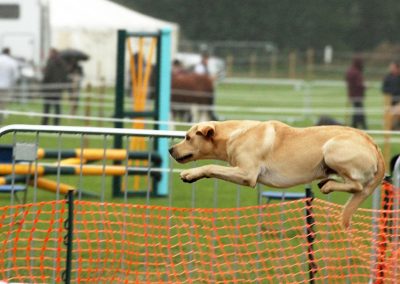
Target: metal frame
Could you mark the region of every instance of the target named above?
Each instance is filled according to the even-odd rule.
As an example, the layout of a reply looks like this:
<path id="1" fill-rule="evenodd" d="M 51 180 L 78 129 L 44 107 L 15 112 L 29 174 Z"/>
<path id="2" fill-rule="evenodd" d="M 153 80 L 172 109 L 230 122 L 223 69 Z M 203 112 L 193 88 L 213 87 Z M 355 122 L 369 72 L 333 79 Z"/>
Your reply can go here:
<path id="1" fill-rule="evenodd" d="M 52 134 L 87 135 L 117 136 L 121 137 L 121 141 L 123 136 L 142 137 L 148 137 L 154 140 L 162 138 L 166 143 L 166 151 L 168 156 L 160 158 L 166 160 L 167 168 L 160 163 L 157 164 L 157 168 L 160 168 L 164 170 L 149 171 L 147 168 L 134 168 L 127 170 L 127 173 L 140 176 L 148 175 L 149 178 L 152 178 L 152 183 L 159 183 L 162 178 L 166 176 L 166 180 L 169 181 L 169 152 L 168 154 L 169 139 L 185 137 L 185 131 L 176 131 L 160 130 L 112 128 L 100 127 L 58 126 L 36 125 L 13 124 L 0 128 L 0 137 L 1 137 L 7 134 L 24 133 L 31 133 L 35 134 L 42 133 Z M 123 197 L 132 195 L 141 196 L 153 195 L 160 196 L 153 193 L 149 193 L 149 190 L 141 192 L 131 192 L 123 191 L 119 196 Z M 148 152 L 147 157 L 150 163 L 153 159 L 154 153 Z M 54 170 L 57 171 L 57 175 L 61 174 L 62 170 L 59 163 Z M 165 184 L 167 191 L 170 185 L 169 182 Z M 61 154 L 57 154 L 57 158 L 61 158 Z M 76 168 L 83 169 L 82 166 L 76 166 Z M 122 167 L 122 161 L 115 161 L 120 163 Z"/>
<path id="2" fill-rule="evenodd" d="M 171 42 L 170 38 L 171 30 L 167 29 L 163 29 L 158 32 L 130 32 L 123 30 L 118 30 L 117 51 L 116 89 L 115 110 L 114 117 L 122 119 L 127 116 L 131 118 L 137 118 L 150 117 L 157 121 L 169 121 L 170 105 L 170 93 L 171 63 L 170 48 Z M 155 67 L 156 79 L 154 106 L 153 111 L 137 112 L 125 112 L 124 107 L 125 65 L 126 40 L 128 37 L 157 37 L 157 45 L 156 68 Z M 168 168 L 169 163 L 168 155 L 168 142 L 163 139 L 156 139 L 152 149 L 161 155 L 161 168 Z M 153 180 L 153 187 L 157 196 L 166 196 L 168 193 L 168 180 L 169 178 L 167 174 L 163 174 L 159 182 Z M 113 196 L 121 196 L 121 177 L 114 177 L 113 182 Z M 114 149 L 123 149 L 121 137 L 117 136 L 114 139 Z M 167 130 L 169 125 L 158 124 L 153 127 L 158 130 Z M 113 125 L 117 128 L 123 128 L 123 123 L 119 121 Z M 114 165 L 119 165 L 121 161 L 115 161 Z"/>
<path id="3" fill-rule="evenodd" d="M 186 133 L 187 132 L 181 131 L 157 130 L 138 129 L 134 129 L 98 127 L 90 127 L 68 126 L 60 126 L 38 125 L 13 124 L 6 126 L 0 128 L 0 137 L 6 134 L 14 132 L 27 132 L 60 133 L 69 134 L 102 135 L 124 135 L 144 137 L 165 138 L 184 138 Z"/>

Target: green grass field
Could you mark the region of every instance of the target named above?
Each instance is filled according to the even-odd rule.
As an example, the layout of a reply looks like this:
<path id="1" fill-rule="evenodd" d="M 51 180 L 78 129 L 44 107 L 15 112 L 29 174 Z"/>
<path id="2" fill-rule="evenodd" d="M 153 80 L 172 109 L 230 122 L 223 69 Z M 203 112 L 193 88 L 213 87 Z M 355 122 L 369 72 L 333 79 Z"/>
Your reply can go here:
<path id="1" fill-rule="evenodd" d="M 274 119 L 281 120 L 300 127 L 313 125 L 320 115 L 328 115 L 343 123 L 349 122 L 349 114 L 343 111 L 347 106 L 345 89 L 339 86 L 329 87 L 295 88 L 291 86 L 279 86 L 232 84 L 219 84 L 217 94 L 218 115 L 225 119 L 252 119 L 263 120 Z M 252 189 L 213 179 L 201 180 L 193 184 L 186 184 L 181 182 L 177 173 L 171 173 L 169 197 L 147 199 L 143 197 L 134 197 L 127 200 L 111 197 L 111 177 L 50 176 L 47 178 L 59 181 L 98 195 L 100 197 L 86 198 L 82 200 L 97 201 L 101 200 L 108 202 L 170 206 L 181 208 L 231 208 L 258 205 L 258 192 L 271 189 L 262 186 Z M 15 136 L 9 135 L 0 138 L 0 144 L 14 143 L 12 141 L 32 143 L 39 142 L 39 147 L 55 149 L 63 149 L 80 148 L 82 141 L 81 137 L 75 136 L 40 135 L 39 139 L 34 135 L 19 134 Z M 367 93 L 366 106 L 367 119 L 370 129 L 382 129 L 383 99 L 378 88 L 370 88 Z M 290 256 L 291 252 L 284 251 L 286 261 L 283 265 L 279 260 L 279 247 L 274 256 L 276 260 L 271 260 L 271 255 L 265 254 L 266 258 L 270 259 L 267 266 L 274 266 L 284 265 L 281 271 L 268 270 L 271 275 L 276 275 L 280 273 L 294 273 L 292 281 L 300 281 L 304 275 L 299 272 L 303 268 L 295 265 L 300 259 L 293 259 L 291 267 Z M 298 254 L 304 251 L 304 239 L 302 235 L 290 230 L 290 225 L 284 231 L 288 238 L 287 246 L 293 246 Z M 40 117 L 29 116 L 10 115 L 4 120 L 3 125 L 14 124 L 40 124 Z M 34 199 L 38 201 L 50 201 L 56 198 L 56 194 L 30 187 L 28 197 L 28 203 Z M 312 185 L 316 197 L 338 204 L 343 204 L 348 198 L 348 194 L 333 193 L 327 196 L 320 193 L 315 184 Z M 30 111 L 39 112 L 41 108 L 40 102 L 27 104 L 11 104 L 9 109 L 17 111 Z M 90 137 L 90 147 L 112 147 L 112 137 Z M 275 244 L 279 237 L 278 233 L 274 235 L 262 235 L 272 243 L 264 243 L 264 249 L 276 249 Z M 113 95 L 111 91 L 106 97 L 109 104 L 104 110 L 106 116 L 111 116 L 113 112 Z M 62 119 L 62 125 L 88 125 L 84 120 L 70 119 Z M 244 246 L 248 240 L 254 242 L 254 232 L 245 235 L 249 228 L 245 227 L 241 241 Z M 0 201 L 0 208 L 10 204 L 10 195 L 2 195 Z M 94 105 L 91 109 L 91 115 L 96 116 L 101 111 Z M 299 186 L 287 190 L 298 192 L 304 192 L 304 186 Z M 257 277 L 255 274 L 242 271 L 244 278 Z M 140 183 L 142 188 L 147 189 L 148 181 L 144 178 Z M 395 153 L 400 149 L 397 145 L 393 143 L 391 152 Z M 102 221 L 101 215 L 96 222 L 88 226 L 98 226 Z M 172 161 L 172 169 L 178 169 L 183 167 Z M 190 245 L 182 247 L 186 253 L 191 253 Z M 208 162 L 196 162 L 184 167 L 190 167 Z M 371 198 L 362 207 L 371 208 Z M 67 103 L 63 108 L 64 113 L 69 113 L 69 107 Z M 225 280 L 232 281 L 236 276 L 225 276 Z M 174 252 L 178 261 L 180 252 L 177 248 Z M 363 261 L 355 258 L 350 260 L 356 264 Z M 88 234 L 89 239 L 97 237 L 93 232 Z M 82 257 L 90 256 L 91 251 L 85 251 Z M 141 254 L 148 249 L 142 246 L 139 250 Z M 382 137 L 376 136 L 377 142 L 382 143 Z M 90 126 L 98 126 L 98 122 L 90 122 Z M 104 122 L 102 126 L 112 126 L 112 123 Z M 0 241 L 5 243 L 7 237 L 3 235 Z M 191 242 L 187 238 L 176 242 Z M 339 261 L 331 265 L 341 265 L 343 261 Z M 163 245 L 169 240 L 163 240 L 158 243 Z M 132 178 L 128 178 L 128 184 L 133 184 Z M 233 261 L 235 252 L 228 258 Z M 184 274 L 176 279 L 186 279 Z M 178 130 L 183 130 L 188 127 L 180 126 Z M 209 226 L 204 224 L 199 221 L 199 226 Z M 156 269 L 155 264 L 147 269 Z M 238 218 L 237 224 L 244 225 Z M 133 263 L 131 269 L 138 269 Z M 79 114 L 84 114 L 82 106 Z M 282 208 L 277 205 L 277 213 Z M 224 270 L 223 264 L 217 268 Z M 206 258 L 207 263 L 214 261 Z M 246 269 L 253 269 L 243 264 Z M 140 267 L 141 272 L 147 268 Z M 88 244 L 88 248 L 96 248 Z M 190 254 L 186 260 L 190 262 Z M 103 165 L 100 160 L 97 165 Z M 334 257 L 335 251 L 330 252 Z M 49 260 L 49 267 L 53 262 Z M 218 260 L 222 264 L 225 260 Z M 253 258 L 247 254 L 248 259 Z M 227 238 L 224 242 L 229 243 Z"/>

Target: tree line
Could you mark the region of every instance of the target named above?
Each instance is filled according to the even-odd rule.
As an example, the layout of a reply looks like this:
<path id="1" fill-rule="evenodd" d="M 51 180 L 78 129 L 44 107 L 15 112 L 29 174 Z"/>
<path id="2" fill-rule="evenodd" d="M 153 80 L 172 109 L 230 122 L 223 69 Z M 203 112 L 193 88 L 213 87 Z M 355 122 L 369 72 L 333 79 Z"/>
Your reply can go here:
<path id="1" fill-rule="evenodd" d="M 133 0 L 113 0 L 123 5 L 145 14 L 180 24 L 180 38 L 188 40 L 221 41 L 227 40 L 244 41 L 264 41 L 273 43 L 280 49 L 294 49 L 321 48 L 327 45 L 331 45 L 337 50 L 365 51 L 373 49 L 383 42 L 395 44 L 400 43 L 400 2 L 396 0 L 299 0 L 295 1 L 291 0 Z"/>

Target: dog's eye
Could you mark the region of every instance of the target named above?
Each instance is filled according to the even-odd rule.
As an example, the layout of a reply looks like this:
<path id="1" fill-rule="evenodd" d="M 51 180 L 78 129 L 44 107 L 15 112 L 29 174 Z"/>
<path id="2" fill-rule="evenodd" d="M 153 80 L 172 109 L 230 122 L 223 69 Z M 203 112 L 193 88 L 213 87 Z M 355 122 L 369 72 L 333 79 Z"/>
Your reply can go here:
<path id="1" fill-rule="evenodd" d="M 188 141 L 191 139 L 189 135 L 186 135 L 185 139 Z"/>

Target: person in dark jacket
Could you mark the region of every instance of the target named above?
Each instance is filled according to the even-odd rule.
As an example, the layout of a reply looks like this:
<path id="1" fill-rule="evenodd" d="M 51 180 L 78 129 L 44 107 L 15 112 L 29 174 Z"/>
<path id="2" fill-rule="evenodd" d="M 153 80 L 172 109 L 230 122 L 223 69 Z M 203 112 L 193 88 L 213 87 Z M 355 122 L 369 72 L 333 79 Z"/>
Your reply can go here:
<path id="1" fill-rule="evenodd" d="M 389 74 L 386 75 L 383 81 L 382 87 L 382 91 L 385 97 L 385 128 L 395 130 L 400 129 L 400 117 L 399 113 L 400 103 L 400 66 L 398 62 L 392 62 L 389 66 Z"/>
<path id="2" fill-rule="evenodd" d="M 382 93 L 386 95 L 390 95 L 392 98 L 391 105 L 392 103 L 392 107 L 400 102 L 400 67 L 398 62 L 392 62 L 389 67 L 389 74 L 386 75 L 383 81 L 382 88 Z"/>
<path id="3" fill-rule="evenodd" d="M 347 71 L 346 76 L 346 80 L 349 100 L 353 106 L 352 127 L 364 129 L 367 129 L 366 119 L 365 117 L 363 105 L 365 94 L 365 86 L 363 76 L 363 60 L 359 57 L 353 58 L 352 64 Z"/>
<path id="4" fill-rule="evenodd" d="M 54 119 L 54 125 L 59 125 L 60 118 L 58 117 L 61 113 L 61 107 L 60 102 L 62 98 L 62 94 L 65 89 L 67 89 L 68 77 L 68 69 L 66 64 L 64 60 L 60 57 L 58 52 L 56 49 L 52 48 L 44 70 L 43 86 L 44 98 L 44 107 L 43 111 L 45 115 L 42 120 L 42 124 L 47 125 L 49 121 L 49 117 L 46 115 L 50 113 L 50 109 L 53 107 L 56 115 L 57 115 Z"/>

